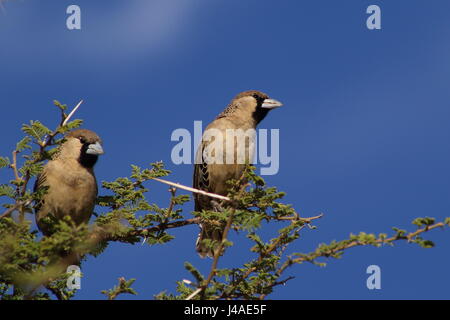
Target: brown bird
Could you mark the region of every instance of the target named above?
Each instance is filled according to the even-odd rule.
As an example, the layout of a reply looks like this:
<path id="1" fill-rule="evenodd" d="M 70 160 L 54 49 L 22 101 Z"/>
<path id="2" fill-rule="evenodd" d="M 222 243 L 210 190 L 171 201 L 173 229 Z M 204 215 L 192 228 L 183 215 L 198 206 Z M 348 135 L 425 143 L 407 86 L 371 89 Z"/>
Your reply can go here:
<path id="1" fill-rule="evenodd" d="M 244 131 L 255 130 L 257 125 L 265 118 L 270 110 L 282 106 L 281 102 L 270 98 L 262 92 L 252 90 L 239 93 L 218 117 L 208 125 L 203 135 L 201 143 L 197 151 L 196 162 L 194 169 L 193 184 L 194 188 L 221 195 L 227 195 L 228 191 L 227 181 L 231 179 L 237 180 L 241 178 L 246 163 L 251 163 L 254 151 L 254 146 L 250 139 L 245 140 L 244 146 L 239 148 L 236 138 L 232 138 L 231 147 L 227 147 L 227 132 L 238 132 L 240 128 Z M 210 223 L 201 223 L 200 232 L 196 244 L 196 249 L 201 257 L 214 257 L 214 250 L 206 246 L 202 241 L 206 239 L 221 241 L 223 233 L 223 226 L 217 226 Z M 195 211 L 209 210 L 220 211 L 212 197 L 194 193 Z M 222 134 L 223 155 L 217 148 L 211 148 L 211 143 L 217 142 L 216 146 L 220 146 L 220 140 L 216 136 L 217 132 Z M 213 135 L 214 139 L 209 136 Z"/>
<path id="2" fill-rule="evenodd" d="M 66 141 L 61 146 L 53 158 L 44 167 L 43 171 L 37 178 L 34 188 L 35 191 L 42 187 L 48 187 L 47 192 L 36 206 L 35 212 L 37 225 L 44 235 L 51 235 L 51 230 L 48 225 L 43 219 L 50 215 L 57 219 L 61 219 L 68 214 L 75 224 L 79 225 L 83 223 L 87 223 L 92 215 L 98 190 L 93 168 L 98 159 L 98 156 L 103 154 L 102 142 L 98 135 L 90 130 L 82 129 L 72 131 L 65 136 Z"/>

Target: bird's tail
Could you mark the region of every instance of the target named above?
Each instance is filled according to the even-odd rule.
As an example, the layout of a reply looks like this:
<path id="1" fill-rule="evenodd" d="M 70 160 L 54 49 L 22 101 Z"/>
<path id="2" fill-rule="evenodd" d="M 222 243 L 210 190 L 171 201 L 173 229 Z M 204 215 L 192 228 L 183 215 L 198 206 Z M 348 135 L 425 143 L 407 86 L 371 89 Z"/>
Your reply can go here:
<path id="1" fill-rule="evenodd" d="M 214 256 L 214 252 L 217 247 L 222 240 L 223 234 L 223 229 L 221 229 L 216 226 L 211 225 L 204 223 L 199 225 L 200 229 L 199 235 L 196 242 L 196 250 L 202 258 L 208 257 L 213 258 Z M 212 247 L 206 245 L 203 241 L 204 240 L 216 241 L 216 244 Z"/>

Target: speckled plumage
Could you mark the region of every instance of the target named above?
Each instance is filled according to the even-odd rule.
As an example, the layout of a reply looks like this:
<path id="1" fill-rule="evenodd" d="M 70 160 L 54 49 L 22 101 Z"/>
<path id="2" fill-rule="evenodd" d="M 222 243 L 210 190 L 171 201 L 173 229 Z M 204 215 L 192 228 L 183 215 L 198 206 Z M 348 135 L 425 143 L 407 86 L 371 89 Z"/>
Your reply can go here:
<path id="1" fill-rule="evenodd" d="M 204 132 L 210 129 L 220 130 L 225 138 L 227 129 L 243 129 L 241 130 L 255 129 L 259 122 L 261 122 L 270 110 L 261 108 L 264 100 L 269 99 L 268 95 L 256 90 L 250 90 L 238 94 L 223 111 L 217 116 L 215 120 L 208 125 Z M 240 163 L 214 164 L 206 164 L 203 158 L 203 150 L 212 142 L 203 139 L 197 151 L 197 158 L 201 163 L 194 164 L 193 186 L 194 188 L 221 195 L 227 195 L 228 191 L 226 182 L 232 179 L 237 180 L 241 178 L 245 165 Z M 212 257 L 214 253 L 212 250 L 202 245 L 201 241 L 204 239 L 221 240 L 223 228 L 204 223 L 200 225 L 201 230 L 197 241 L 196 248 L 201 257 L 207 256 Z M 210 197 L 194 193 L 195 211 L 208 210 L 216 210 L 212 202 Z M 246 162 L 249 163 L 253 160 L 252 157 L 254 147 L 250 142 L 245 145 Z M 237 157 L 235 148 L 233 158 Z M 226 157 L 226 149 L 225 151 L 224 158 Z"/>

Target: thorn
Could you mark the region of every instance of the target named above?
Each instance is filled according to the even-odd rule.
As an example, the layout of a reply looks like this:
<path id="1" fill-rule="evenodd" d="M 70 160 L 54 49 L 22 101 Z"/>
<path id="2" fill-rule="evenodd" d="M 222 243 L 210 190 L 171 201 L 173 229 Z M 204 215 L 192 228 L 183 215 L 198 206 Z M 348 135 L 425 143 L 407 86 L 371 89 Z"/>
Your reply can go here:
<path id="1" fill-rule="evenodd" d="M 70 119 L 78 109 L 81 105 L 83 102 L 83 100 L 80 100 L 80 101 L 74 108 L 66 118 L 63 123 L 62 126 L 65 126 L 68 122 Z"/>
<path id="2" fill-rule="evenodd" d="M 181 184 L 172 182 L 158 178 L 154 177 L 152 178 L 150 178 L 150 179 L 169 185 L 179 189 L 181 189 L 192 192 L 197 193 L 222 200 L 228 201 L 232 200 L 228 197 L 208 192 L 201 190 L 200 190 L 182 185 Z"/>
<path id="3" fill-rule="evenodd" d="M 191 295 L 186 298 L 186 300 L 190 300 L 195 297 L 195 296 L 203 290 L 202 288 L 198 288 L 198 289 L 194 291 Z"/>

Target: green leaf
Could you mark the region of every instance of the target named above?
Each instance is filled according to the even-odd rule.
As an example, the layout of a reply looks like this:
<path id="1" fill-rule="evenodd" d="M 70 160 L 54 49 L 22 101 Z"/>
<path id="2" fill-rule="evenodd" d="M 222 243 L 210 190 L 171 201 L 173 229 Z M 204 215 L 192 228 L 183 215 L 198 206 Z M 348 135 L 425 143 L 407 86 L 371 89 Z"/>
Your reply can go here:
<path id="1" fill-rule="evenodd" d="M 3 196 L 8 196 L 6 197 L 14 198 L 15 189 L 12 186 L 3 184 L 4 185 L 0 185 L 0 197 Z"/>
<path id="2" fill-rule="evenodd" d="M 67 105 L 62 105 L 59 101 L 55 100 L 53 102 L 55 106 L 59 108 L 59 109 L 63 111 L 67 109 Z"/>
<path id="3" fill-rule="evenodd" d="M 119 279 L 119 284 L 117 285 L 112 289 L 106 290 L 102 290 L 101 293 L 106 295 L 110 301 L 116 299 L 119 294 L 128 294 L 137 295 L 137 293 L 133 288 L 132 290 L 131 286 L 135 281 L 137 279 L 133 279 L 127 280 L 126 279 L 122 277 L 120 278 Z"/>
<path id="4" fill-rule="evenodd" d="M 424 226 L 422 225 L 429 226 L 435 223 L 435 218 L 426 217 L 424 218 L 417 218 L 412 222 L 413 224 L 418 226 L 419 227 Z"/>
<path id="5" fill-rule="evenodd" d="M 35 176 L 42 172 L 43 168 L 43 167 L 42 163 L 28 163 L 23 166 L 23 167 L 19 169 L 19 172 L 23 175 L 29 174 L 31 176 Z"/>
<path id="6" fill-rule="evenodd" d="M 7 167 L 10 165 L 10 161 L 8 157 L 0 157 L 0 168 Z"/>
<path id="7" fill-rule="evenodd" d="M 185 269 L 191 273 L 192 275 L 196 280 L 199 285 L 204 280 L 204 276 L 201 274 L 199 270 L 194 267 L 191 263 L 187 262 L 185 262 L 184 265 Z"/>
<path id="8" fill-rule="evenodd" d="M 30 125 L 28 125 L 24 124 L 22 127 L 22 131 L 34 138 L 38 141 L 41 141 L 44 137 L 45 136 L 51 133 L 51 130 L 49 129 L 45 126 L 39 121 L 30 121 Z"/>
<path id="9" fill-rule="evenodd" d="M 29 136 L 25 136 L 21 141 L 16 144 L 16 150 L 19 152 L 23 151 L 25 149 L 32 149 L 32 147 L 28 144 L 31 142 L 31 138 Z"/>
<path id="10" fill-rule="evenodd" d="M 67 132 L 77 128 L 81 126 L 83 124 L 83 120 L 79 119 L 74 119 L 66 124 L 65 126 L 58 128 L 58 132 L 62 133 L 63 134 Z"/>
<path id="11" fill-rule="evenodd" d="M 424 248 L 433 248 L 435 245 L 433 241 L 429 240 L 423 240 L 419 242 L 420 246 Z"/>

